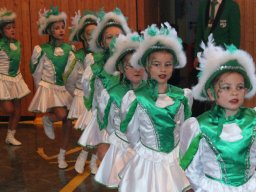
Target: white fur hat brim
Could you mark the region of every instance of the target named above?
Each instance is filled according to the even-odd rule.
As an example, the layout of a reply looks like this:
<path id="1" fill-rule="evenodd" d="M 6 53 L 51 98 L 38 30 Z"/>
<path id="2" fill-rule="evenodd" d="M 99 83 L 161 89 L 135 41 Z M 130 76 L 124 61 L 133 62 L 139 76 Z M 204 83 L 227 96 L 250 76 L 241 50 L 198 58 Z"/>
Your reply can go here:
<path id="1" fill-rule="evenodd" d="M 64 21 L 66 27 L 66 22 L 67 16 L 65 12 L 61 12 L 60 14 L 56 15 L 51 15 L 47 18 L 44 16 L 40 14 L 40 17 L 37 23 L 39 27 L 38 30 L 39 35 L 43 35 L 48 33 L 47 32 L 46 30 L 49 24 L 60 21 Z"/>
<path id="2" fill-rule="evenodd" d="M 0 11 L 0 25 L 4 23 L 13 22 L 16 18 L 16 14 L 14 12 L 10 11 L 5 8 L 1 8 Z M 11 13 L 8 15 L 6 15 L 6 13 Z"/>
<path id="3" fill-rule="evenodd" d="M 96 16 L 92 15 L 86 15 L 84 16 L 80 19 L 79 20 L 78 24 L 73 25 L 71 29 L 72 29 L 71 34 L 70 32 L 69 40 L 72 41 L 78 41 L 79 37 L 78 36 L 81 30 L 86 26 L 90 24 L 94 24 L 97 25 L 98 20 Z M 96 22 L 93 22 L 86 24 L 85 20 L 89 20 L 94 21 Z"/>
<path id="4" fill-rule="evenodd" d="M 251 90 L 249 90 L 245 97 L 250 98 L 255 95 L 256 91 L 256 84 L 255 65 L 253 61 L 253 58 L 246 52 L 242 50 L 236 50 L 235 52 L 231 53 L 228 51 L 226 51 L 219 47 L 215 47 L 213 46 L 208 48 L 202 57 L 201 59 L 199 56 L 199 62 L 203 63 L 203 67 L 199 69 L 202 71 L 202 75 L 200 76 L 198 84 L 192 88 L 193 95 L 195 99 L 203 101 L 209 100 L 208 96 L 207 95 L 207 91 L 205 87 L 207 82 L 212 75 L 218 70 L 219 70 L 221 66 L 229 61 L 234 60 L 236 60 L 244 69 L 248 79 L 249 79 L 251 86 Z M 232 72 L 232 68 L 228 71 Z"/>
<path id="5" fill-rule="evenodd" d="M 120 15 L 118 15 L 113 12 L 108 12 L 104 17 L 102 21 L 99 22 L 97 27 L 96 28 L 93 32 L 91 41 L 89 42 L 89 46 L 93 52 L 102 52 L 105 50 L 100 46 L 100 42 L 98 42 L 99 36 L 102 35 L 102 31 L 106 29 L 106 26 L 108 26 L 108 22 L 111 20 L 114 20 L 116 24 L 117 24 L 121 27 L 125 34 L 125 35 L 130 33 L 131 31 L 129 27 L 128 26 L 126 19 L 122 14 Z"/>
<path id="6" fill-rule="evenodd" d="M 120 58 L 120 56 L 124 57 L 127 53 L 134 51 L 139 47 L 140 42 L 131 40 L 132 36 L 138 35 L 139 34 L 135 32 L 125 36 L 125 35 L 122 34 L 118 36 L 118 37 L 116 40 L 116 47 L 115 47 L 113 55 L 109 58 L 104 66 L 105 71 L 110 74 L 112 74 L 116 73 L 116 65 L 119 63 L 117 63 Z"/>
<path id="7" fill-rule="evenodd" d="M 177 64 L 173 67 L 177 68 L 181 68 L 185 66 L 187 61 L 185 53 L 182 46 L 177 40 L 176 38 L 167 38 L 167 37 L 163 35 L 159 35 L 149 38 L 145 39 L 141 44 L 139 48 L 133 56 L 131 62 L 134 67 L 138 68 L 142 67 L 144 67 L 140 65 L 141 59 L 148 50 L 158 43 L 160 43 L 164 48 L 162 49 L 171 50 L 175 55 L 177 60 Z M 153 49 L 152 52 L 154 51 Z"/>

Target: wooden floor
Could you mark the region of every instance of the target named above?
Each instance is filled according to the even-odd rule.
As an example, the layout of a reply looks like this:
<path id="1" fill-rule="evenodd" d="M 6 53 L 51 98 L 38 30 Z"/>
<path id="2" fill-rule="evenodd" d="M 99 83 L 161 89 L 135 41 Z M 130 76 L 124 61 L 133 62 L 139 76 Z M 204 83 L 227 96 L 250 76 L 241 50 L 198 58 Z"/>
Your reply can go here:
<path id="1" fill-rule="evenodd" d="M 99 184 L 94 181 L 94 176 L 90 174 L 87 161 L 84 174 L 77 174 L 74 168 L 75 161 L 81 149 L 77 144 L 77 141 L 81 133 L 80 131 L 74 130 L 72 136 L 72 140 L 70 144 L 70 147 L 66 155 L 69 166 L 68 168 L 64 170 L 58 169 L 57 164 L 57 155 L 59 150 L 59 146 L 58 142 L 60 138 L 61 129 L 59 125 L 55 125 L 55 129 L 56 139 L 53 141 L 46 137 L 43 131 L 42 125 L 35 125 L 30 122 L 26 123 L 20 123 L 17 129 L 17 139 L 21 141 L 23 145 L 18 147 L 6 145 L 4 141 L 6 136 L 7 127 L 7 123 L 0 123 L 0 192 L 58 192 L 56 191 L 65 192 L 73 192 L 71 191 L 80 192 L 80 191 L 87 192 L 115 192 L 118 190 L 109 189 Z"/>

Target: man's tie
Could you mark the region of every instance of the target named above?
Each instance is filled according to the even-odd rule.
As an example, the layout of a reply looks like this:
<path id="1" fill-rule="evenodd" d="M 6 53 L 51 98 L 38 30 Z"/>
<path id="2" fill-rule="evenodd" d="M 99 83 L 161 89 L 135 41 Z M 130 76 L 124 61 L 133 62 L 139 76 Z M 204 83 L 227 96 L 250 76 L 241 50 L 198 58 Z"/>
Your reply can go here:
<path id="1" fill-rule="evenodd" d="M 215 15 L 215 8 L 218 3 L 218 1 L 216 0 L 212 0 L 211 3 L 210 19 L 211 25 L 213 23 Z"/>
<path id="2" fill-rule="evenodd" d="M 210 15 L 209 19 L 208 24 L 204 32 L 204 40 L 207 41 L 209 35 L 214 21 L 215 13 L 215 8 L 218 3 L 218 1 L 216 0 L 212 0 L 211 3 Z"/>

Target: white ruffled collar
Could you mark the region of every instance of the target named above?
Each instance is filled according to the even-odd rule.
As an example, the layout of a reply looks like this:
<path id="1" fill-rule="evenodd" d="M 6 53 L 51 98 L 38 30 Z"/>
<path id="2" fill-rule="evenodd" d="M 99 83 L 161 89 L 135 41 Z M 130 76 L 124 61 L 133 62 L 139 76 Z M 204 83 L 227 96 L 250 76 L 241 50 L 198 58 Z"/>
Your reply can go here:
<path id="1" fill-rule="evenodd" d="M 9 45 L 11 50 L 15 51 L 16 49 L 17 51 L 17 47 L 14 43 L 10 43 L 10 45 Z"/>
<path id="2" fill-rule="evenodd" d="M 64 54 L 64 50 L 60 47 L 55 47 L 54 51 L 54 55 L 57 56 L 63 56 Z"/>
<path id="3" fill-rule="evenodd" d="M 174 103 L 173 99 L 171 98 L 166 94 L 159 94 L 157 99 L 155 105 L 160 108 L 164 108 L 168 106 L 173 105 Z"/>
<path id="4" fill-rule="evenodd" d="M 240 127 L 235 123 L 230 123 L 232 124 L 224 124 L 223 127 L 222 131 L 220 135 L 220 138 L 225 141 L 232 142 L 234 142 L 242 139 L 243 138 L 242 133 L 242 131 Z"/>

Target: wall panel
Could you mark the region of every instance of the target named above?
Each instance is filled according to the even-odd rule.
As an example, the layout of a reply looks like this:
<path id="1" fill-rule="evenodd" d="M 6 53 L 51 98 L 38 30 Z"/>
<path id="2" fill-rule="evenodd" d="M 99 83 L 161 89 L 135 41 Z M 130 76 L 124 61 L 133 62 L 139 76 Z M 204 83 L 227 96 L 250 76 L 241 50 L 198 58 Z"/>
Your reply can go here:
<path id="1" fill-rule="evenodd" d="M 254 0 L 236 0 L 238 3 L 240 8 L 241 18 L 241 48 L 247 51 L 253 56 L 254 62 L 256 62 L 256 1 Z M 255 107 L 256 105 L 256 97 L 253 97 L 253 98 L 246 100 L 245 104 L 246 106 Z"/>

